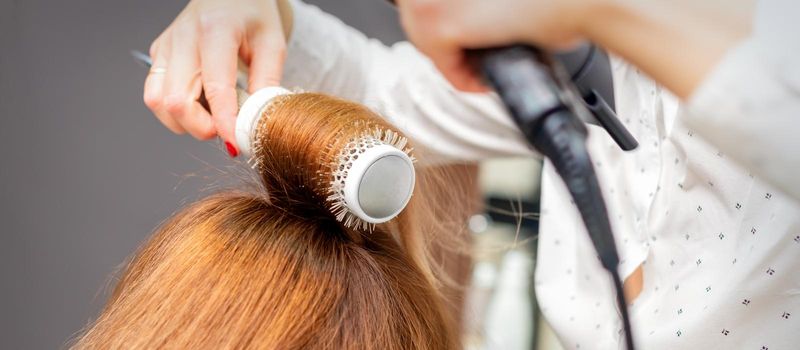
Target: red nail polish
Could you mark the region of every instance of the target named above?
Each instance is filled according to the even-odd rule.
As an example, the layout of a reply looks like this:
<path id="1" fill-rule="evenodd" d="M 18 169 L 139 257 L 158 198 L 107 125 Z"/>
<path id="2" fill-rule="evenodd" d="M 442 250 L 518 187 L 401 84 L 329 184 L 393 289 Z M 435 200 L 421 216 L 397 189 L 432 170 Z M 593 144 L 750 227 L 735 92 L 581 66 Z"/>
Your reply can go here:
<path id="1" fill-rule="evenodd" d="M 231 143 L 226 141 L 225 143 L 226 149 L 230 157 L 234 158 L 238 156 L 238 152 L 236 148 Z"/>

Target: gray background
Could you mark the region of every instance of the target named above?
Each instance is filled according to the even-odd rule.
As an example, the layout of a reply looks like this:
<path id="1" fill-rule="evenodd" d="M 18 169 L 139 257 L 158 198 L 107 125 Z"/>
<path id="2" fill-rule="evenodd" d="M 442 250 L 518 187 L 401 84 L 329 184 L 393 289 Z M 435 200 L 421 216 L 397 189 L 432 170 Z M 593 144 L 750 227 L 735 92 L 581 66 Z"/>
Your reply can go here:
<path id="1" fill-rule="evenodd" d="M 181 0 L 74 0 L 70 1 L 0 0 L 0 157 L 0 282 L 0 349 L 59 349 L 97 314 L 113 281 L 111 276 L 160 221 L 185 203 L 236 176 L 226 173 L 226 167 L 233 166 L 215 142 L 200 143 L 187 136 L 175 136 L 162 127 L 142 103 L 141 94 L 146 71 L 132 62 L 127 52 L 133 48 L 145 50 L 186 3 Z M 380 0 L 316 0 L 324 8 L 387 42 L 402 38 L 394 12 Z"/>

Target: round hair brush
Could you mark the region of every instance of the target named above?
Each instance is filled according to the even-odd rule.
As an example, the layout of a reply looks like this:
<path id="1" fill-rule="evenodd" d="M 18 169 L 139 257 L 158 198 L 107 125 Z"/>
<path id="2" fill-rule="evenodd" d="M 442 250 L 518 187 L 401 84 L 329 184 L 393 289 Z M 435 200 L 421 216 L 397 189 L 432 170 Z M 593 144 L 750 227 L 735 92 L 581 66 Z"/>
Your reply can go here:
<path id="1" fill-rule="evenodd" d="M 358 137 L 350 139 L 338 150 L 334 150 L 333 164 L 329 164 L 328 171 L 324 171 L 322 183 L 329 209 L 336 219 L 348 227 L 367 229 L 373 225 L 386 222 L 397 216 L 407 205 L 411 197 L 415 182 L 414 160 L 407 145 L 407 139 L 389 128 L 371 127 L 366 126 Z M 251 160 L 254 155 L 258 128 L 263 117 L 268 115 L 269 107 L 276 98 L 293 93 L 281 87 L 267 87 L 248 96 L 243 87 L 246 76 L 241 70 L 237 82 L 237 92 L 240 109 L 236 123 L 235 134 L 237 146 L 244 156 Z M 134 58 L 141 64 L 149 68 L 152 64 L 149 56 L 138 51 L 130 51 Z M 202 91 L 198 101 L 209 111 L 208 103 Z"/>
<path id="2" fill-rule="evenodd" d="M 370 228 L 372 224 L 384 223 L 397 216 L 407 205 L 412 194 L 415 182 L 414 160 L 407 145 L 407 139 L 391 129 L 374 126 L 365 125 L 362 131 L 329 148 L 327 152 L 330 164 L 318 173 L 328 205 L 335 218 L 346 226 L 364 229 Z M 245 156 L 257 163 L 260 157 L 256 157 L 259 139 L 270 138 L 270 129 L 263 125 L 270 116 L 270 112 L 281 98 L 291 97 L 292 92 L 281 87 L 268 87 L 257 91 L 243 100 L 237 118 L 235 132 L 237 146 Z M 264 135 L 259 135 L 259 130 L 263 130 Z M 240 92 L 240 102 L 243 96 Z"/>

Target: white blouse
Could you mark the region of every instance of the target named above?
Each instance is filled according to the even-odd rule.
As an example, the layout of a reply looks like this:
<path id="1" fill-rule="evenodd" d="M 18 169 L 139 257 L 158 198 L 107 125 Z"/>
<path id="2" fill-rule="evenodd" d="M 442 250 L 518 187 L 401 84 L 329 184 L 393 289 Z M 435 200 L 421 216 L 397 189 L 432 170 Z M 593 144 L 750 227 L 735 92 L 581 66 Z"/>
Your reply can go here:
<path id="1" fill-rule="evenodd" d="M 642 145 L 634 152 L 622 152 L 603 130 L 592 127 L 589 144 L 605 194 L 622 261 L 618 270 L 626 277 L 643 264 L 644 288 L 630 308 L 637 347 L 644 349 L 704 348 L 791 349 L 800 344 L 800 253 L 800 205 L 781 192 L 765 184 L 693 133 L 683 122 L 677 100 L 629 65 L 613 60 L 617 113 Z M 425 58 L 406 42 L 386 47 L 310 5 L 294 1 L 295 25 L 290 41 L 283 85 L 333 94 L 361 102 L 380 112 L 437 160 L 479 160 L 491 157 L 532 155 L 495 96 L 463 93 L 454 90 Z M 535 286 L 541 309 L 567 349 L 603 349 L 623 348 L 611 282 L 601 267 L 575 207 L 551 164 L 544 164 L 540 237 Z"/>

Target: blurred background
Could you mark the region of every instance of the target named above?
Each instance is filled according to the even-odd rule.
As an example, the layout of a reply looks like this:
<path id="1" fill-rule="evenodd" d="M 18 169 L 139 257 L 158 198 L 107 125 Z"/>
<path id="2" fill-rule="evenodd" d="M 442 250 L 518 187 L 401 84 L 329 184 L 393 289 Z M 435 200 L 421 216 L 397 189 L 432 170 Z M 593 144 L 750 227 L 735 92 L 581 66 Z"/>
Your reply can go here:
<path id="1" fill-rule="evenodd" d="M 231 182 L 225 175 L 240 165 L 227 158 L 218 143 L 200 143 L 187 136 L 173 136 L 143 105 L 141 96 L 146 69 L 135 64 L 128 53 L 132 49 L 147 51 L 150 43 L 171 21 L 187 2 L 175 0 L 75 0 L 71 1 L 0 0 L 0 153 L 4 162 L 0 169 L 0 334 L 0 349 L 60 349 L 96 316 L 114 282 L 113 275 L 146 237 L 163 220 L 182 205 Z M 538 212 L 538 176 L 541 166 L 535 161 L 498 160 L 481 165 L 481 182 L 488 203 L 495 209 L 469 219 L 478 251 L 469 298 L 467 348 L 511 348 L 500 345 L 506 337 L 498 323 L 505 310 L 521 310 L 519 322 L 530 322 L 530 332 L 521 336 L 523 347 L 534 349 L 558 349 L 558 343 L 537 314 L 532 288 L 532 278 L 537 222 L 533 215 L 522 218 L 502 214 L 504 210 Z M 395 12 L 382 0 L 315 0 L 309 1 L 388 44 L 404 39 Z"/>

